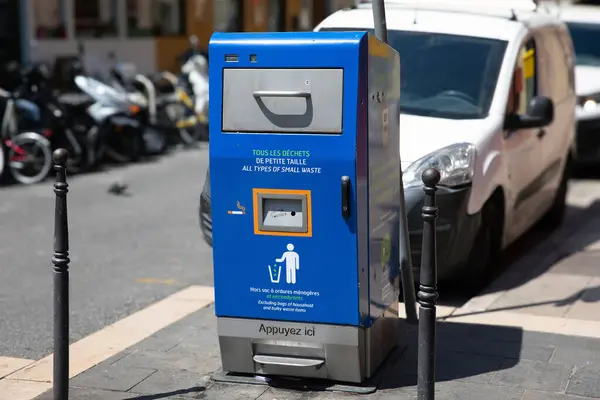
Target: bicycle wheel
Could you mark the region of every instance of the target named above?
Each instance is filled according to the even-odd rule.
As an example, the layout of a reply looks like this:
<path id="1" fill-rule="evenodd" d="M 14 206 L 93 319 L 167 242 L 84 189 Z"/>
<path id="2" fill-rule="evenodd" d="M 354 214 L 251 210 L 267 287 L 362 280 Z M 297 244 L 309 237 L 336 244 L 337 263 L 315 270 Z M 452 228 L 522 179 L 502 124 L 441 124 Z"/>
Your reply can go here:
<path id="1" fill-rule="evenodd" d="M 39 134 L 34 132 L 27 132 L 18 134 L 11 139 L 6 141 L 8 165 L 11 176 L 18 182 L 24 184 L 32 184 L 40 182 L 47 177 L 52 167 L 52 154 L 50 142 L 46 138 Z"/>

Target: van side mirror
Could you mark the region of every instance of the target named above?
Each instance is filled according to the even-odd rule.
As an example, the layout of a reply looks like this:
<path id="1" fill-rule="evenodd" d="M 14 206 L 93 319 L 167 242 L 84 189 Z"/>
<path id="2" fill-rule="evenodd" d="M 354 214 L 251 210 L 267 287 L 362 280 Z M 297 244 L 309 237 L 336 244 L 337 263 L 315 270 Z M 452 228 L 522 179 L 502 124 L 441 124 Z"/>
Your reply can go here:
<path id="1" fill-rule="evenodd" d="M 543 96 L 538 96 L 533 98 L 530 102 L 527 113 L 522 115 L 512 114 L 514 115 L 508 115 L 505 122 L 505 128 L 509 130 L 513 130 L 545 127 L 546 126 L 553 122 L 554 116 L 554 106 L 552 101 L 550 98 Z"/>

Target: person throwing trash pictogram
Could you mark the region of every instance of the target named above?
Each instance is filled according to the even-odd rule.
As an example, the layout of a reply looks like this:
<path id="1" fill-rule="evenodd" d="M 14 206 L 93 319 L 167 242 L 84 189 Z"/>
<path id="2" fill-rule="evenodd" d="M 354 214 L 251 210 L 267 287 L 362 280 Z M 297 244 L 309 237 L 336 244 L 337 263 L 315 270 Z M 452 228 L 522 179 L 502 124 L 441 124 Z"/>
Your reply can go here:
<path id="1" fill-rule="evenodd" d="M 296 270 L 299 270 L 299 257 L 298 253 L 294 252 L 294 245 L 290 243 L 287 246 L 287 251 L 283 253 L 281 258 L 275 260 L 278 262 L 286 261 L 286 280 L 288 284 L 296 284 Z"/>

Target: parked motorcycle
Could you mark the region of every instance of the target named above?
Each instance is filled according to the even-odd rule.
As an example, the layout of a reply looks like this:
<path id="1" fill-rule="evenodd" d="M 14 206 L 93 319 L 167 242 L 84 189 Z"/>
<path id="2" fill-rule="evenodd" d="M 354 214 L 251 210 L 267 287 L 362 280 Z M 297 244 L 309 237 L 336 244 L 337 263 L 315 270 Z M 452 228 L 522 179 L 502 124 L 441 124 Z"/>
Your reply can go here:
<path id="1" fill-rule="evenodd" d="M 143 106 L 143 99 L 118 90 L 94 78 L 78 75 L 75 79 L 75 83 L 83 92 L 91 97 L 95 102 L 86 109 L 88 113 L 102 132 L 106 142 L 105 155 L 114 161 L 122 163 L 127 162 L 137 162 L 144 154 L 146 145 L 144 139 L 142 125 L 139 121 L 138 114 L 141 110 L 140 102 Z"/>
<path id="2" fill-rule="evenodd" d="M 177 125 L 178 118 L 183 114 L 183 106 L 179 98 L 178 87 L 174 84 L 170 73 L 166 72 L 151 76 L 137 73 L 135 66 L 122 63 L 111 70 L 111 80 L 116 88 L 131 95 L 140 96 L 147 102 L 147 106 L 142 108 L 142 112 L 139 114 L 142 118 L 140 122 L 146 127 L 145 136 L 149 151 L 154 154 L 164 151 L 159 145 L 163 139 L 166 140 L 165 145 L 174 145 L 179 143 L 190 144 L 196 141 L 181 133 Z"/>
<path id="3" fill-rule="evenodd" d="M 19 96 L 34 103 L 38 108 L 37 116 L 27 113 L 28 119 L 19 123 L 33 128 L 37 126 L 47 128 L 51 134 L 49 138 L 52 148 L 65 148 L 68 152 L 67 170 L 71 173 L 77 173 L 91 170 L 98 166 L 103 156 L 105 145 L 105 136 L 91 116 L 87 113 L 87 109 L 94 101 L 88 96 L 81 93 L 68 93 L 56 96 L 49 84 L 50 75 L 42 65 L 34 65 L 22 72 L 22 83 L 19 89 Z"/>

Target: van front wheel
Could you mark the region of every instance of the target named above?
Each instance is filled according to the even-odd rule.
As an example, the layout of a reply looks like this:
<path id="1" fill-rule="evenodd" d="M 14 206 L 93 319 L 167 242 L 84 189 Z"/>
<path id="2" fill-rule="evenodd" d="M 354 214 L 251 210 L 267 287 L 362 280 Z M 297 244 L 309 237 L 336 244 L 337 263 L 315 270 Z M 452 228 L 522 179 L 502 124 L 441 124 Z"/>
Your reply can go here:
<path id="1" fill-rule="evenodd" d="M 483 290 L 496 266 L 499 261 L 501 250 L 502 224 L 502 210 L 497 202 L 492 198 L 487 202 L 482 211 L 481 220 L 481 224 L 477 233 L 470 252 L 465 271 L 459 283 L 461 291 L 469 295 L 477 295 Z"/>

